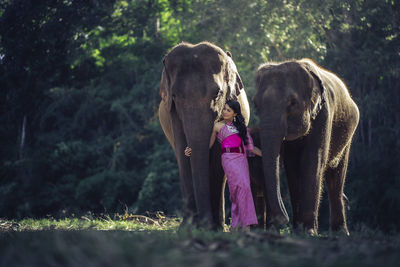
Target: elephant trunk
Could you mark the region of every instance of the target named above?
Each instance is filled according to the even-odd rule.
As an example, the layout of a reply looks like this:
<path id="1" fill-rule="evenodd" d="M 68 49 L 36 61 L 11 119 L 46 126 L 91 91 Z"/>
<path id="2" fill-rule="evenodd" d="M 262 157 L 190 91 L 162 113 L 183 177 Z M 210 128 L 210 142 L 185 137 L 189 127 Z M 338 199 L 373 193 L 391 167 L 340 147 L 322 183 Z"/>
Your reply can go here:
<path id="1" fill-rule="evenodd" d="M 279 172 L 280 150 L 286 131 L 286 120 L 281 118 L 275 119 L 270 119 L 270 117 L 263 117 L 261 124 L 261 145 L 263 153 L 263 158 L 262 156 L 265 184 L 265 190 L 267 197 L 267 215 L 268 223 L 277 226 L 288 223 L 289 219 L 288 215 L 282 200 L 280 189 L 280 176 Z"/>
<path id="2" fill-rule="evenodd" d="M 188 146 L 192 148 L 192 152 L 190 160 L 195 201 L 197 209 L 197 220 L 200 226 L 211 227 L 213 219 L 212 213 L 209 168 L 209 156 L 210 152 L 209 147 L 209 143 L 211 134 L 212 124 L 207 127 L 199 127 L 199 129 L 195 126 L 186 134 Z M 210 133 L 204 130 L 210 127 Z"/>

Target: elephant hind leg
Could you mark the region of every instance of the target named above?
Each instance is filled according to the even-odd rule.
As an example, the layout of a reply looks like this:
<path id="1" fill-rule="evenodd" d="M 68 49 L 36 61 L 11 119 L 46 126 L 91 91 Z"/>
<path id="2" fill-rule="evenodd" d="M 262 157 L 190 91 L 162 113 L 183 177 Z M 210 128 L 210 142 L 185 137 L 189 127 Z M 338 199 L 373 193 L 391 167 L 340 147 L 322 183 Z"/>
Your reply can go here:
<path id="1" fill-rule="evenodd" d="M 349 235 L 346 220 L 345 207 L 344 190 L 344 186 L 348 164 L 349 154 L 349 145 L 345 150 L 341 159 L 337 167 L 333 168 L 328 168 L 326 171 L 326 185 L 327 187 L 330 205 L 330 227 L 332 231 L 344 231 L 345 235 Z"/>

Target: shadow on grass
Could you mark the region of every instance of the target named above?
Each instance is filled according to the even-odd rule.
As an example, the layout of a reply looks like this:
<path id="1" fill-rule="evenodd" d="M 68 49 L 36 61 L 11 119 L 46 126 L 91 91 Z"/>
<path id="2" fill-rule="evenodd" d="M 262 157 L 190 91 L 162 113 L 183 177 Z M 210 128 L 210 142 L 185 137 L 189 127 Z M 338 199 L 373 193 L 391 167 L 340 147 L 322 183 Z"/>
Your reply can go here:
<path id="1" fill-rule="evenodd" d="M 295 236 L 289 233 L 280 234 L 254 231 L 250 233 L 239 233 L 215 232 L 185 228 L 178 231 L 179 220 L 175 220 L 158 225 L 134 221 L 106 221 L 65 219 L 57 221 L 36 220 L 15 222 L 2 221 L 0 224 L 8 223 L 15 228 L 0 232 L 0 266 L 399 266 L 400 256 L 400 235 L 390 236 L 375 231 L 362 230 L 355 232 L 349 237 L 332 237 L 328 235 L 316 237 Z"/>

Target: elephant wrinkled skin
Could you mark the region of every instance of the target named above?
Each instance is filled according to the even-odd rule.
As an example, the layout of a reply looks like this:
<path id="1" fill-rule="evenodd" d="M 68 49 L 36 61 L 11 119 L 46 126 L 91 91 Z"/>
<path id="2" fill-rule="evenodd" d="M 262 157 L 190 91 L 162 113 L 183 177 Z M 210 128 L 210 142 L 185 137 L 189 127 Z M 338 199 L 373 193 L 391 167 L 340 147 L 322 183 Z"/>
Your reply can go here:
<path id="1" fill-rule="evenodd" d="M 304 228 L 309 234 L 318 234 L 318 212 L 322 183 L 325 178 L 330 204 L 330 228 L 334 231 L 342 231 L 348 235 L 344 205 L 343 192 L 351 142 L 359 120 L 359 111 L 344 83 L 334 74 L 322 68 L 308 58 L 302 60 L 263 64 L 258 68 L 256 81 L 257 89 L 254 99 L 255 104 L 260 120 L 260 136 L 263 155 L 263 165 L 267 211 L 267 220 L 269 224 L 278 225 L 287 223 L 289 219 L 281 198 L 279 182 L 279 163 L 282 156 L 288 182 L 293 216 L 293 225 L 295 229 Z"/>
<path id="2" fill-rule="evenodd" d="M 164 57 L 164 68 L 162 74 L 160 88 L 161 101 L 159 107 L 159 118 L 164 132 L 174 151 L 178 163 L 180 180 L 184 207 L 183 224 L 188 223 L 191 219 L 195 225 L 217 228 L 224 225 L 224 201 L 223 192 L 225 184 L 224 175 L 220 158 L 220 146 L 216 143 L 209 151 L 209 143 L 214 123 L 220 116 L 225 102 L 230 99 L 236 99 L 240 102 L 245 120 L 249 122 L 249 104 L 238 72 L 229 52 L 225 52 L 218 47 L 207 42 L 203 42 L 195 45 L 187 43 L 182 43 L 172 48 L 170 52 Z M 187 145 L 192 148 L 192 157 L 185 157 L 184 150 Z"/>

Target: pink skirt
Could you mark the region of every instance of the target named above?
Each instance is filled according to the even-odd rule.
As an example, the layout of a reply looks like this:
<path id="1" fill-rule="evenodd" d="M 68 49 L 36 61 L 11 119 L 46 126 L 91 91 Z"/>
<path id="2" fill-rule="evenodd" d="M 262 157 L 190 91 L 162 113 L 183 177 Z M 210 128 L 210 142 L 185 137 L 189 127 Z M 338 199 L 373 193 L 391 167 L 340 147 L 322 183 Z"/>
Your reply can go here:
<path id="1" fill-rule="evenodd" d="M 222 153 L 222 164 L 228 183 L 230 194 L 230 199 L 232 204 L 231 213 L 231 219 L 232 217 L 231 226 L 233 228 L 258 224 L 250 185 L 250 181 L 248 163 L 245 154 L 239 153 Z"/>

